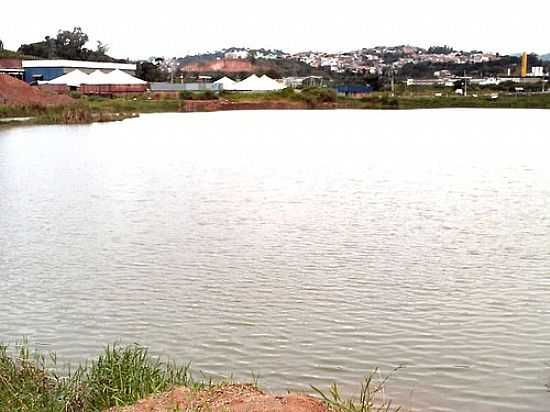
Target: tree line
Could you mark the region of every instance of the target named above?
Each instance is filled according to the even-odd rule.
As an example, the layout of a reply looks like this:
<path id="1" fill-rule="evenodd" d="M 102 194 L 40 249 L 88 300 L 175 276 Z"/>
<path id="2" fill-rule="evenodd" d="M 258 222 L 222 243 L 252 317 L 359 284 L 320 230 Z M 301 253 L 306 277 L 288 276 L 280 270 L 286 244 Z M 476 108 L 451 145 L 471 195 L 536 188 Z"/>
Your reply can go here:
<path id="1" fill-rule="evenodd" d="M 71 30 L 58 30 L 57 34 L 50 36 L 45 36 L 43 41 L 26 44 L 22 44 L 16 52 L 4 50 L 3 43 L 0 39 L 0 57 L 19 57 L 30 56 L 45 59 L 61 59 L 74 60 L 107 62 L 128 63 L 128 59 L 117 59 L 112 57 L 108 54 L 109 50 L 109 46 L 101 41 L 97 41 L 95 48 L 91 48 L 87 47 L 89 40 L 88 34 L 83 31 L 81 27 L 75 27 Z M 157 81 L 165 81 L 168 77 L 159 66 L 159 60 L 154 63 L 145 61 L 141 61 L 137 63 L 137 76 L 146 81 L 152 82 Z"/>
<path id="2" fill-rule="evenodd" d="M 22 44 L 18 50 L 19 54 L 32 56 L 47 59 L 91 60 L 96 61 L 113 62 L 118 60 L 111 57 L 107 54 L 109 49 L 108 45 L 98 40 L 95 49 L 85 47 L 89 41 L 89 36 L 80 27 L 76 27 L 71 30 L 59 30 L 55 36 L 45 36 L 43 41 L 27 44 Z"/>

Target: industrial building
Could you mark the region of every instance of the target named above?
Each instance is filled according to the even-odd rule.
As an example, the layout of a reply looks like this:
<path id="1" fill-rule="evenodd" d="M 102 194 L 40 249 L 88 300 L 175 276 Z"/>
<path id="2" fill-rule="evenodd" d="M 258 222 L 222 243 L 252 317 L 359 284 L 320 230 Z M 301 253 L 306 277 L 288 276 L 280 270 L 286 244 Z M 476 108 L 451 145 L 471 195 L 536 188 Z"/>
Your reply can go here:
<path id="1" fill-rule="evenodd" d="M 80 61 L 68 60 L 22 60 L 22 66 L 24 73 L 24 80 L 28 83 L 33 83 L 39 81 L 49 81 L 64 75 L 78 69 L 84 73 L 89 74 L 97 70 L 107 73 L 111 72 L 115 70 L 119 70 L 128 74 L 134 76 L 136 72 L 136 64 L 101 62 Z"/>
<path id="2" fill-rule="evenodd" d="M 361 98 L 366 96 L 373 91 L 373 87 L 368 84 L 364 85 L 348 85 L 340 86 L 336 87 L 336 93 L 341 96 L 349 97 L 354 98 Z"/>
<path id="3" fill-rule="evenodd" d="M 24 76 L 24 70 L 22 66 L 22 62 L 21 59 L 0 59 L 0 74 L 10 75 L 11 76 L 22 80 Z"/>

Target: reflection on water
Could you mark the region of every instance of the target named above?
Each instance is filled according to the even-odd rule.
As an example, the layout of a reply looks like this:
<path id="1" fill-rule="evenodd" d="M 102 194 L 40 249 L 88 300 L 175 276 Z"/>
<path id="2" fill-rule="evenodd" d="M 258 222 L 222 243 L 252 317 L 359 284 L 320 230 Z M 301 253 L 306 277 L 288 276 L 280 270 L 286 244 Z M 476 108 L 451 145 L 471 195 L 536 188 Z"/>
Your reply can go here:
<path id="1" fill-rule="evenodd" d="M 198 114 L 150 115 L 120 123 L 85 126 L 21 128 L 0 132 L 0 340 L 12 342 L 24 336 L 58 353 L 60 359 L 79 362 L 113 341 L 138 342 L 207 373 L 247 379 L 253 371 L 261 376 L 260 383 L 273 390 L 300 389 L 340 382 L 348 392 L 356 389 L 362 377 L 377 366 L 385 373 L 402 364 L 390 383 L 389 394 L 407 405 L 433 411 L 547 411 L 550 397 L 544 386 L 550 379 L 550 142 L 545 134 L 546 111 L 451 111 L 408 112 L 243 112 Z"/>

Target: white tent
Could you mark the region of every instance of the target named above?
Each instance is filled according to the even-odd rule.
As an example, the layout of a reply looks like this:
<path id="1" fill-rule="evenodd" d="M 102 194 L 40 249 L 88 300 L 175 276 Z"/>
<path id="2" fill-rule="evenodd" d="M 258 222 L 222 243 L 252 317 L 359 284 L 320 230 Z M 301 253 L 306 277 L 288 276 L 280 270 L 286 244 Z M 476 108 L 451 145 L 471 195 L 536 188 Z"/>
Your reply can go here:
<path id="1" fill-rule="evenodd" d="M 257 87 L 259 87 L 260 78 L 254 74 L 244 80 L 236 83 L 234 86 L 234 90 L 243 91 L 258 91 Z"/>
<path id="2" fill-rule="evenodd" d="M 81 84 L 85 84 L 92 85 L 97 85 L 110 84 L 108 79 L 108 75 L 103 72 L 100 70 L 96 70 L 93 72 L 87 77 L 86 81 Z"/>
<path id="3" fill-rule="evenodd" d="M 275 80 L 264 74 L 260 79 L 261 79 L 266 86 L 270 86 L 273 88 L 270 90 L 281 90 L 287 87 L 281 82 Z"/>
<path id="4" fill-rule="evenodd" d="M 222 90 L 229 90 L 227 91 L 235 90 L 235 85 L 236 87 L 237 82 L 228 77 L 224 77 L 213 83 L 216 85 L 220 85 L 222 88 Z"/>
<path id="5" fill-rule="evenodd" d="M 68 73 L 49 81 L 41 82 L 41 84 L 62 85 L 66 85 L 72 87 L 80 87 L 81 84 L 87 81 L 89 76 L 85 73 L 77 69 Z"/>
<path id="6" fill-rule="evenodd" d="M 286 87 L 284 85 L 272 79 L 265 75 L 260 78 L 254 74 L 246 79 L 236 84 L 234 90 L 245 91 L 271 91 L 284 89 Z"/>
<path id="7" fill-rule="evenodd" d="M 107 84 L 126 85 L 142 85 L 148 83 L 131 75 L 118 69 L 114 70 L 106 75 Z"/>

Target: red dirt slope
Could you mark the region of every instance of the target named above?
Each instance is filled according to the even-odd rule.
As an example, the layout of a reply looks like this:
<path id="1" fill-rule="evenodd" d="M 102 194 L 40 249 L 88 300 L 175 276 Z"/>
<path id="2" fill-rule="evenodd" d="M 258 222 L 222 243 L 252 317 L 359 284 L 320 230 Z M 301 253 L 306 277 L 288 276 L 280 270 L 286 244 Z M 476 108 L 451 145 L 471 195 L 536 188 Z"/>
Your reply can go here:
<path id="1" fill-rule="evenodd" d="M 222 59 L 220 60 L 212 60 L 208 62 L 192 64 L 187 65 L 182 67 L 182 70 L 188 72 L 223 72 L 227 73 L 248 72 L 252 73 L 261 68 L 247 60 L 240 60 Z"/>
<path id="2" fill-rule="evenodd" d="M 0 75 L 0 104 L 4 104 L 13 106 L 28 105 L 50 106 L 71 104 L 75 101 L 67 95 L 52 95 L 33 87 L 22 81 L 13 77 L 6 75 Z"/>
<path id="3" fill-rule="evenodd" d="M 106 412 L 165 412 L 199 410 L 214 412 L 327 412 L 327 408 L 319 401 L 305 395 L 291 394 L 283 396 L 268 395 L 250 385 L 226 385 L 219 387 L 194 392 L 187 388 L 177 388 L 169 392 L 153 396 L 134 405 L 122 408 L 113 408 Z"/>

